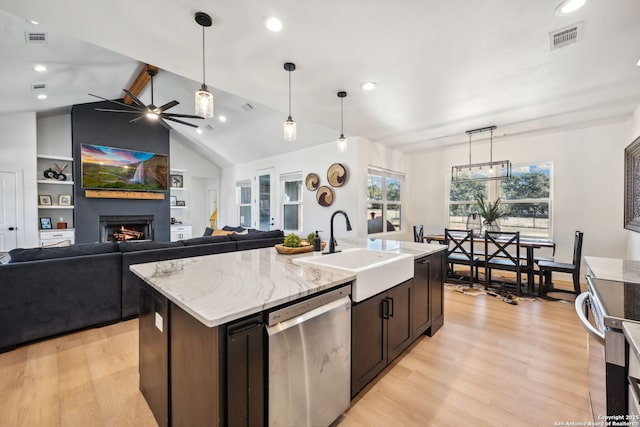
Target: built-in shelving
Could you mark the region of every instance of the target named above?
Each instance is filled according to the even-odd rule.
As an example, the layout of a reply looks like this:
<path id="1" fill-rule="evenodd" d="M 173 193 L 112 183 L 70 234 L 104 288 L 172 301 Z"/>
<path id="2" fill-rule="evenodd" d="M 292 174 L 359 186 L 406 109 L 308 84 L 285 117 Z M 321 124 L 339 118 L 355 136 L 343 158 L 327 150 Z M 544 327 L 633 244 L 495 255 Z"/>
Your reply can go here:
<path id="1" fill-rule="evenodd" d="M 49 218 L 54 225 L 58 222 L 68 223 L 69 229 L 55 231 L 55 233 L 64 233 L 64 241 L 74 243 L 74 211 L 75 207 L 73 204 L 65 205 L 57 204 L 61 196 L 67 196 L 69 201 L 73 201 L 74 194 L 73 161 L 73 157 L 44 154 L 37 154 L 37 169 L 38 201 L 40 202 L 42 196 L 48 196 L 50 204 L 38 204 L 38 214 L 39 218 Z M 40 246 L 48 246 L 52 243 L 57 243 L 51 241 L 51 235 L 52 231 L 40 229 Z M 66 179 L 60 180 L 44 177 L 45 173 L 49 168 L 58 174 L 62 168 Z M 56 211 L 55 215 L 52 211 Z"/>

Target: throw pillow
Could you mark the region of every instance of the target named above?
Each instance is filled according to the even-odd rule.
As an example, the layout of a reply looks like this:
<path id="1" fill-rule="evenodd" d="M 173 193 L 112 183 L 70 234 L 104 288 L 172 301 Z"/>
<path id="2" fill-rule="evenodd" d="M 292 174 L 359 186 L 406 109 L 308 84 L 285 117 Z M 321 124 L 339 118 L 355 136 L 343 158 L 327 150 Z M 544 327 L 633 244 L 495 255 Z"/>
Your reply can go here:
<path id="1" fill-rule="evenodd" d="M 235 231 L 227 231 L 214 228 L 212 234 L 210 235 L 214 236 L 227 235 L 235 234 Z"/>
<path id="2" fill-rule="evenodd" d="M 207 236 L 211 236 L 214 230 L 213 228 L 207 227 L 206 226 L 204 233 L 203 232 L 203 237 Z"/>

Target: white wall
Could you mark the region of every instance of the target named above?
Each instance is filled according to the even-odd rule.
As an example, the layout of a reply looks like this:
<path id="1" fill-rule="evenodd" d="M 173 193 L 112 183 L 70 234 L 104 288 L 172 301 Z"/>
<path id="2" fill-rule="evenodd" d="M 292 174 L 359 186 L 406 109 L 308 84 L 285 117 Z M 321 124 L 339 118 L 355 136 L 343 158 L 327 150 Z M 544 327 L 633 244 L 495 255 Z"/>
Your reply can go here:
<path id="1" fill-rule="evenodd" d="M 494 138 L 494 158 L 510 159 L 514 164 L 547 161 L 553 161 L 553 203 L 552 207 L 553 233 L 552 238 L 557 244 L 556 260 L 570 262 L 572 258 L 574 232 L 581 229 L 584 233 L 583 255 L 614 257 L 624 257 L 626 236 L 622 226 L 623 210 L 623 149 L 629 142 L 628 122 L 610 124 L 574 130 L 544 133 L 530 136 Z M 425 232 L 442 232 L 448 221 L 446 183 L 449 178 L 451 166 L 468 163 L 468 145 L 464 144 L 447 148 L 413 153 L 409 158 L 412 186 L 410 192 L 409 216 L 411 220 L 425 225 Z M 489 152 L 488 143 L 472 144 L 473 162 L 485 161 L 481 154 Z"/>
<path id="2" fill-rule="evenodd" d="M 186 225 L 191 225 L 194 236 L 200 236 L 209 222 L 209 218 L 212 212 L 209 212 L 208 201 L 209 190 L 213 190 L 219 193 L 220 185 L 221 169 L 194 148 L 189 146 L 190 142 L 185 141 L 178 133 L 170 132 L 170 168 L 184 170 L 184 185 L 185 189 L 182 196 L 186 199 L 187 209 L 172 209 L 171 214 Z"/>
<path id="3" fill-rule="evenodd" d="M 36 116 L 34 112 L 0 116 L 0 171 L 16 173 L 17 181 L 17 243 L 19 247 L 31 247 L 38 246 L 38 224 L 36 170 L 37 166 L 37 149 Z"/>
<path id="4" fill-rule="evenodd" d="M 64 114 L 56 116 L 37 118 L 37 138 L 38 154 L 69 157 L 73 157 L 72 152 L 72 135 L 71 114 Z"/>
<path id="5" fill-rule="evenodd" d="M 358 164 L 357 157 L 359 141 L 356 137 L 348 139 L 348 149 L 346 153 L 337 153 L 335 140 L 330 142 L 306 149 L 293 151 L 287 154 L 272 157 L 253 162 L 223 168 L 220 197 L 218 226 L 238 225 L 235 188 L 238 181 L 253 179 L 256 170 L 274 168 L 274 179 L 272 183 L 276 196 L 276 205 L 280 207 L 281 196 L 280 175 L 288 173 L 301 172 L 303 180 L 310 173 L 316 173 L 320 178 L 320 185 L 328 185 L 326 174 L 330 165 L 337 162 L 345 165 L 348 173 L 347 181 L 342 187 L 334 188 L 334 203 L 329 207 L 322 207 L 316 202 L 315 193 L 303 187 L 303 235 L 315 230 L 322 230 L 321 236 L 325 239 L 329 238 L 331 214 L 340 209 L 345 211 L 349 217 L 353 228 L 351 232 L 346 231 L 345 223 L 343 217 L 336 217 L 334 224 L 336 237 L 356 237 L 360 226 L 356 219 L 359 215 L 358 206 L 359 190 L 362 186 L 358 182 Z M 282 228 L 280 221 L 281 213 L 277 212 L 275 228 Z M 291 148 L 295 149 L 295 142 L 291 142 Z"/>
<path id="6" fill-rule="evenodd" d="M 640 233 L 625 230 L 627 237 L 627 246 L 625 256 L 626 259 L 640 260 Z M 631 118 L 629 119 L 630 135 L 628 139 L 628 144 L 640 137 L 640 104 L 635 110 Z"/>

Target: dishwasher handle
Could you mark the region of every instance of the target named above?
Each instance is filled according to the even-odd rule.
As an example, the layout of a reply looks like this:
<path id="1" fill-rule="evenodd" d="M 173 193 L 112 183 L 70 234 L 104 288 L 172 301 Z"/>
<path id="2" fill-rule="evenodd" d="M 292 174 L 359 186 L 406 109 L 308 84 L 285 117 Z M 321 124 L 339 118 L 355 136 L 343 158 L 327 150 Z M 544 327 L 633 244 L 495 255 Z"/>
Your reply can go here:
<path id="1" fill-rule="evenodd" d="M 288 329 L 299 325 L 304 322 L 320 316 L 332 310 L 341 309 L 350 310 L 351 304 L 351 300 L 347 295 L 338 299 L 295 317 L 275 324 L 266 328 L 269 336 L 271 336 L 277 333 L 282 332 Z"/>
<path id="2" fill-rule="evenodd" d="M 575 309 L 579 319 L 582 325 L 588 333 L 595 337 L 600 342 L 604 343 L 605 338 L 604 334 L 591 325 L 584 313 L 584 307 L 589 297 L 589 292 L 583 292 L 576 298 L 575 303 Z"/>

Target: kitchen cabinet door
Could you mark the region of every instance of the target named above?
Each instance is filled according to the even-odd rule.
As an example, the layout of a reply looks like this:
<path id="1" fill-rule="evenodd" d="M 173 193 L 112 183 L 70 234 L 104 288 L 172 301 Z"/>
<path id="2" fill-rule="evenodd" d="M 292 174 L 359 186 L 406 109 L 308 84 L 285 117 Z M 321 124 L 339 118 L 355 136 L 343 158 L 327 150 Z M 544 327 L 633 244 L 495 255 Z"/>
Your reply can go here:
<path id="1" fill-rule="evenodd" d="M 227 326 L 226 340 L 227 344 L 227 425 L 232 426 L 265 426 L 264 366 L 264 326 L 261 314 L 247 319 L 236 322 Z"/>
<path id="2" fill-rule="evenodd" d="M 442 251 L 429 256 L 431 262 L 430 273 L 431 305 L 431 326 L 428 332 L 428 336 L 433 336 L 440 328 L 444 322 L 444 303 L 443 299 L 444 289 L 444 273 L 446 270 L 444 254 L 447 252 Z"/>
<path id="3" fill-rule="evenodd" d="M 387 328 L 384 310 L 387 306 L 386 293 L 382 293 L 352 306 L 352 371 L 351 392 L 352 398 L 387 365 L 388 356 L 387 347 Z"/>
<path id="4" fill-rule="evenodd" d="M 391 289 L 387 292 L 388 310 L 387 329 L 388 327 L 388 362 L 392 361 L 396 357 L 412 343 L 412 325 L 411 318 L 412 298 L 413 280 L 411 279 L 402 284 Z"/>
<path id="5" fill-rule="evenodd" d="M 425 333 L 431 325 L 431 306 L 430 302 L 431 294 L 430 289 L 431 259 L 429 256 L 416 260 L 414 266 L 414 279 L 412 305 L 412 319 L 413 337 L 416 338 Z"/>

